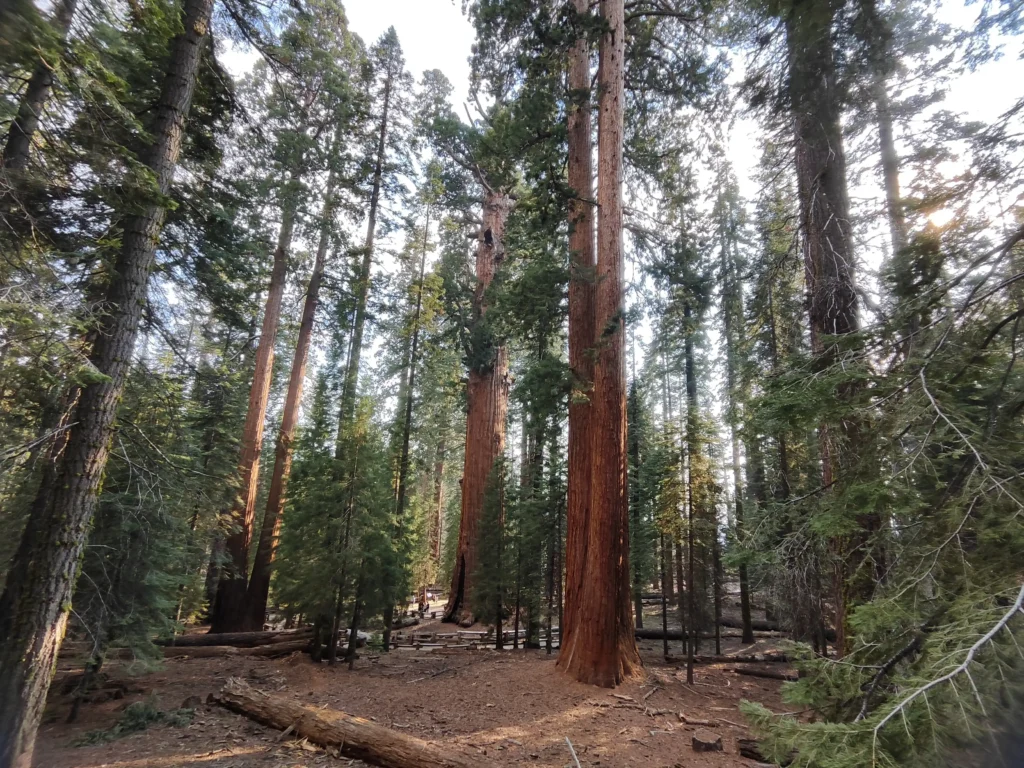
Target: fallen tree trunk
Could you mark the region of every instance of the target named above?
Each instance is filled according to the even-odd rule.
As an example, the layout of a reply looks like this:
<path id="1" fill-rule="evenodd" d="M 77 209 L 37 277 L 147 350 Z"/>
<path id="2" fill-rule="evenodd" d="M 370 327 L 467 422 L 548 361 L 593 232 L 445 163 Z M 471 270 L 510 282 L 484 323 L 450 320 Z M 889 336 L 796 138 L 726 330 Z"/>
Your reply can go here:
<path id="1" fill-rule="evenodd" d="M 324 710 L 307 707 L 282 696 L 268 694 L 255 690 L 239 678 L 231 678 L 219 693 L 210 695 L 209 700 L 270 727 L 282 730 L 290 728 L 294 734 L 320 746 L 337 748 L 342 755 L 385 768 L 469 768 L 480 763 L 460 756 L 421 740 L 336 710 Z"/>
<path id="2" fill-rule="evenodd" d="M 761 654 L 721 655 L 698 655 L 694 657 L 695 663 L 788 663 L 790 660 L 786 654 L 780 653 L 766 653 Z"/>
<path id="3" fill-rule="evenodd" d="M 646 628 L 634 630 L 636 639 L 655 640 L 660 640 L 666 638 L 666 633 L 659 628 Z M 682 631 L 678 630 L 669 630 L 667 633 L 667 639 L 671 641 L 680 641 L 684 639 Z M 780 632 L 762 631 L 755 631 L 755 636 L 765 637 L 774 636 L 779 636 Z M 700 639 L 715 639 L 715 633 L 700 633 Z M 741 637 L 740 632 L 735 632 L 729 633 L 723 632 L 720 637 Z"/>
<path id="4" fill-rule="evenodd" d="M 772 670 L 764 670 L 753 668 L 746 668 L 738 667 L 730 670 L 737 674 L 748 676 L 771 679 L 786 681 L 795 681 L 799 679 L 797 674 L 789 673 L 785 673 Z"/>
<path id="5" fill-rule="evenodd" d="M 294 652 L 306 650 L 310 644 L 310 639 L 300 639 L 287 642 L 282 642 L 253 647 L 213 646 L 182 647 L 174 646 L 164 648 L 164 658 L 171 658 L 178 657 L 203 658 L 225 656 L 258 657 L 270 658 L 289 655 Z"/>
<path id="6" fill-rule="evenodd" d="M 751 627 L 753 630 L 768 631 L 783 631 L 778 621 L 762 620 L 751 620 Z M 743 629 L 743 623 L 740 619 L 736 619 L 728 617 L 721 617 L 718 622 L 720 626 L 735 629 Z"/>
<path id="7" fill-rule="evenodd" d="M 184 635 L 173 638 L 164 638 L 154 641 L 156 645 L 180 647 L 220 646 L 251 647 L 260 646 L 274 643 L 287 642 L 312 636 L 312 628 L 303 628 L 296 630 L 288 630 L 245 632 L 196 634 Z"/>
<path id="8" fill-rule="evenodd" d="M 751 625 L 753 630 L 768 631 L 786 631 L 777 621 L 767 620 L 752 620 Z M 742 629 L 742 621 L 738 619 L 726 617 L 722 617 L 719 621 L 719 626 L 736 629 Z M 835 642 L 836 638 L 836 634 L 834 629 L 824 629 L 825 639 L 829 642 Z"/>

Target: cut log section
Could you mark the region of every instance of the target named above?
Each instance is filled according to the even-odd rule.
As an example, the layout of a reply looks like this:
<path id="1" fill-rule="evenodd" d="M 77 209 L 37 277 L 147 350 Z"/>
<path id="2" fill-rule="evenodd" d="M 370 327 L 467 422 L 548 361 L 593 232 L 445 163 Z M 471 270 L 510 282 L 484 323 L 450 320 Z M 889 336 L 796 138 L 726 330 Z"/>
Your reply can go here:
<path id="1" fill-rule="evenodd" d="M 692 737 L 692 747 L 695 752 L 704 752 L 723 751 L 723 744 L 721 736 L 705 730 L 698 730 Z"/>
<path id="2" fill-rule="evenodd" d="M 384 768 L 469 768 L 480 763 L 411 736 L 375 724 L 339 711 L 307 707 L 282 696 L 267 694 L 253 689 L 239 678 L 230 678 L 222 690 L 210 696 L 211 701 L 270 727 L 283 731 L 290 728 L 294 734 L 320 746 L 337 748 L 342 755 Z"/>

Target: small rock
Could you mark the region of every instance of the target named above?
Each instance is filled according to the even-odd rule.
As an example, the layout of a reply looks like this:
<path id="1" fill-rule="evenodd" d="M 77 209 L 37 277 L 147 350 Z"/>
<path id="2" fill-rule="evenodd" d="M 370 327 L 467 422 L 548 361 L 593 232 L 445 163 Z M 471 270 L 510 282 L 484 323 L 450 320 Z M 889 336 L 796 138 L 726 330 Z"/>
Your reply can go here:
<path id="1" fill-rule="evenodd" d="M 721 736 L 704 730 L 700 730 L 695 733 L 692 738 L 692 747 L 694 751 L 699 752 L 723 751 L 723 745 Z"/>

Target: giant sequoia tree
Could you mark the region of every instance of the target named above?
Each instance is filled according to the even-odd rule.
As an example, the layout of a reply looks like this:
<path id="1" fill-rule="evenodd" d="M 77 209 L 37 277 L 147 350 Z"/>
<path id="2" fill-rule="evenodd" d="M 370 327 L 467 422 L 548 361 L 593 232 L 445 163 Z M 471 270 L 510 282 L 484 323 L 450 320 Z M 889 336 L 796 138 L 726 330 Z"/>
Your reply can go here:
<path id="1" fill-rule="evenodd" d="M 637 672 L 640 663 L 632 628 L 629 559 L 626 437 L 625 328 L 622 206 L 621 201 L 624 92 L 625 26 L 623 4 L 616 0 L 603 0 L 600 13 L 607 26 L 601 37 L 598 88 L 599 99 L 597 196 L 599 211 L 597 234 L 596 289 L 594 303 L 594 379 L 590 409 L 590 506 L 586 520 L 569 519 L 568 526 L 585 526 L 584 530 L 575 534 L 572 557 L 582 564 L 582 584 L 566 597 L 579 599 L 571 609 L 576 622 L 570 640 L 560 652 L 560 663 L 576 680 L 611 687 Z"/>

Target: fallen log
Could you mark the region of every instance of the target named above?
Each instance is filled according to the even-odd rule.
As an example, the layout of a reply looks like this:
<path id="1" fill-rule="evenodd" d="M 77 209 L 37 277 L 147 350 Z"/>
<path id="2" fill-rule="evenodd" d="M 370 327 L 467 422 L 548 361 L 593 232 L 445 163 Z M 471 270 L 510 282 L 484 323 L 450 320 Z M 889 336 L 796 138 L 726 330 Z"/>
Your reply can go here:
<path id="1" fill-rule="evenodd" d="M 398 630 L 417 625 L 421 622 L 416 617 L 404 616 L 395 620 L 392 625 L 392 630 Z"/>
<path id="2" fill-rule="evenodd" d="M 750 621 L 752 630 L 769 631 L 783 631 L 778 621 L 764 620 L 755 620 Z M 719 620 L 719 626 L 736 629 L 743 629 L 743 624 L 742 620 L 728 617 L 721 617 Z"/>
<path id="3" fill-rule="evenodd" d="M 253 647 L 215 646 L 180 647 L 176 646 L 164 647 L 164 658 L 205 658 L 225 656 L 256 657 L 272 658 L 289 655 L 294 652 L 306 650 L 310 644 L 310 639 L 300 639 L 287 642 L 282 642 Z"/>
<path id="4" fill-rule="evenodd" d="M 787 681 L 795 681 L 799 679 L 797 674 L 780 672 L 773 670 L 764 670 L 753 668 L 748 668 L 738 667 L 730 670 L 737 674 L 748 676 Z"/>
<path id="5" fill-rule="evenodd" d="M 644 628 L 635 630 L 635 636 L 638 639 L 651 640 L 660 640 L 665 638 L 665 633 L 659 628 Z M 682 630 L 669 630 L 667 634 L 667 639 L 671 641 L 679 641 L 684 640 Z M 755 631 L 755 637 L 779 637 L 782 633 L 771 631 Z M 730 631 L 719 634 L 723 638 L 732 638 L 741 637 L 741 632 Z M 714 639 L 716 634 L 705 632 L 700 634 L 700 639 Z"/>
<path id="6" fill-rule="evenodd" d="M 694 657 L 695 663 L 787 663 L 791 660 L 785 653 L 765 653 L 763 654 L 712 655 L 701 654 Z"/>
<path id="7" fill-rule="evenodd" d="M 479 763 L 418 739 L 336 710 L 316 709 L 304 706 L 283 696 L 271 695 L 255 690 L 239 678 L 230 678 L 221 692 L 209 695 L 211 701 L 270 727 L 283 731 L 291 728 L 294 735 L 324 747 L 335 748 L 344 756 L 385 768 L 468 768 Z"/>
<path id="8" fill-rule="evenodd" d="M 156 645 L 181 647 L 218 646 L 253 647 L 282 642 L 287 642 L 312 636 L 312 628 L 304 628 L 296 630 L 260 631 L 254 632 L 214 633 L 181 635 L 174 638 L 162 638 L 154 641 Z"/>
<path id="9" fill-rule="evenodd" d="M 751 625 L 753 630 L 768 631 L 786 631 L 777 621 L 769 620 L 752 620 Z M 741 620 L 728 617 L 722 617 L 719 621 L 719 626 L 736 629 L 742 629 L 743 625 Z M 836 637 L 835 629 L 825 629 L 824 633 L 826 641 L 835 643 Z"/>

